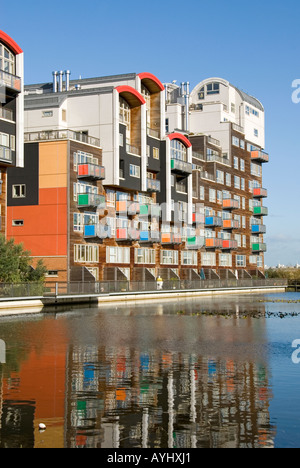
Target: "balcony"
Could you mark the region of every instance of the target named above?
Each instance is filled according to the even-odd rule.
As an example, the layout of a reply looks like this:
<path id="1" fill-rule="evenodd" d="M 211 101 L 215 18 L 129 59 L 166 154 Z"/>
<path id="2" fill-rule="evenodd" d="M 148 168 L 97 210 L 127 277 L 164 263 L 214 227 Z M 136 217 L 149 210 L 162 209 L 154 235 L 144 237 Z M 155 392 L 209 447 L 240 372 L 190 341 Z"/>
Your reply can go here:
<path id="1" fill-rule="evenodd" d="M 210 249 L 211 248 L 223 248 L 223 240 L 218 238 L 206 238 L 205 240 L 205 244 L 206 248 Z"/>
<path id="2" fill-rule="evenodd" d="M 252 249 L 253 253 L 261 252 L 265 252 L 267 251 L 267 247 L 265 243 L 255 243 L 253 244 L 252 245 Z"/>
<path id="3" fill-rule="evenodd" d="M 137 155 L 135 156 L 140 156 L 141 154 L 141 150 L 137 147 L 133 145 L 127 144 L 126 145 L 126 152 L 130 154 Z"/>
<path id="4" fill-rule="evenodd" d="M 194 213 L 192 214 L 193 224 L 203 224 L 203 226 L 205 222 L 205 218 L 204 214 L 200 213 Z"/>
<path id="5" fill-rule="evenodd" d="M 253 197 L 256 198 L 266 198 L 268 195 L 268 193 L 266 189 L 262 188 L 254 188 L 253 191 Z"/>
<path id="6" fill-rule="evenodd" d="M 0 70 L 0 83 L 11 90 L 15 91 L 16 92 L 21 93 L 21 87 L 22 89 L 21 82 L 21 78 L 14 75 L 12 75 L 2 70 Z"/>
<path id="7" fill-rule="evenodd" d="M 229 210 L 238 209 L 239 207 L 239 202 L 237 200 L 233 199 L 224 199 L 223 202 L 223 209 L 225 210 Z"/>
<path id="8" fill-rule="evenodd" d="M 122 200 L 124 201 L 117 201 L 116 204 L 116 212 L 118 213 L 122 213 L 127 214 L 128 204 L 127 200 Z"/>
<path id="9" fill-rule="evenodd" d="M 140 216 L 143 217 L 154 217 L 159 218 L 161 215 L 161 207 L 157 204 L 152 204 L 148 205 L 141 205 L 140 208 Z"/>
<path id="10" fill-rule="evenodd" d="M 223 240 L 223 242 L 222 249 L 227 250 L 236 250 L 238 248 L 238 244 L 236 240 Z"/>
<path id="11" fill-rule="evenodd" d="M 172 172 L 182 175 L 182 174 L 187 175 L 193 174 L 192 173 L 192 164 L 187 162 L 182 161 L 177 159 L 171 159 L 171 168 Z"/>
<path id="12" fill-rule="evenodd" d="M 262 224 L 254 224 L 253 226 L 252 224 L 251 230 L 253 234 L 265 234 L 267 230 L 266 231 L 266 226 Z"/>
<path id="13" fill-rule="evenodd" d="M 79 208 L 88 207 L 97 207 L 100 209 L 104 209 L 106 205 L 106 202 L 105 197 L 106 196 L 89 193 L 84 193 L 86 194 L 78 194 L 78 206 Z"/>
<path id="14" fill-rule="evenodd" d="M 154 242 L 159 243 L 160 241 L 160 232 L 158 231 L 141 231 L 140 233 L 140 237 L 139 241 L 142 242 Z"/>
<path id="15" fill-rule="evenodd" d="M 128 202 L 127 207 L 127 212 L 129 216 L 134 216 L 140 213 L 140 204 L 137 202 Z"/>
<path id="16" fill-rule="evenodd" d="M 147 191 L 150 192 L 160 192 L 161 188 L 161 184 L 159 180 L 158 180 L 147 178 Z"/>
<path id="17" fill-rule="evenodd" d="M 104 180 L 105 178 L 105 168 L 101 166 L 88 163 L 86 164 L 82 164 L 78 165 L 78 179 L 85 179 Z"/>
<path id="18" fill-rule="evenodd" d="M 251 151 L 251 160 L 257 162 L 264 163 L 268 163 L 269 161 L 269 155 L 266 153 L 262 151 Z"/>
<path id="19" fill-rule="evenodd" d="M 238 229 L 239 229 L 239 222 L 236 220 L 223 220 L 223 229 L 227 230 Z"/>
<path id="20" fill-rule="evenodd" d="M 253 207 L 253 212 L 254 216 L 267 216 L 268 214 L 268 208 L 264 207 L 256 206 L 258 207 Z"/>
<path id="21" fill-rule="evenodd" d="M 10 148 L 2 146 L 0 146 L 0 161 L 4 163 L 11 164 L 12 162 L 12 151 Z"/>
<path id="22" fill-rule="evenodd" d="M 208 227 L 221 227 L 222 225 L 222 219 L 221 217 L 213 216 L 211 217 L 205 217 L 205 226 Z"/>
<path id="23" fill-rule="evenodd" d="M 27 142 L 43 141 L 66 140 L 72 140 L 88 144 L 94 146 L 100 147 L 100 141 L 98 138 L 92 137 L 80 132 L 74 132 L 76 131 L 65 129 L 67 130 L 46 130 L 38 132 L 29 132 L 24 134 L 24 141 Z"/>
<path id="24" fill-rule="evenodd" d="M 100 224 L 95 224 L 97 225 L 85 225 L 84 228 L 84 237 L 87 238 L 97 238 L 102 239 L 111 238 L 111 227 Z"/>
<path id="25" fill-rule="evenodd" d="M 188 237 L 187 240 L 186 247 L 189 249 L 197 249 L 197 250 L 201 248 L 205 245 L 205 238 L 201 236 L 194 236 L 192 237 Z"/>

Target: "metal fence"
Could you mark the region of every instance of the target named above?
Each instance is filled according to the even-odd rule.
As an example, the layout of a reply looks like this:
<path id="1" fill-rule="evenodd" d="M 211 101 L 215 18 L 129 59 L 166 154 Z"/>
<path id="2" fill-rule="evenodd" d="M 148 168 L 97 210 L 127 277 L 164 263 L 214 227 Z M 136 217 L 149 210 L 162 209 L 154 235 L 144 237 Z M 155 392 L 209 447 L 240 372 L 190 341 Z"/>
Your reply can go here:
<path id="1" fill-rule="evenodd" d="M 95 295 L 98 296 L 112 294 L 123 294 L 164 291 L 175 291 L 233 289 L 248 288 L 267 288 L 280 287 L 287 288 L 289 281 L 282 279 L 252 279 L 232 279 L 200 280 L 194 281 L 174 279 L 174 280 L 155 282 L 106 281 L 85 283 L 87 282 L 67 282 L 40 284 L 42 283 L 6 284 L 0 283 L 0 300 L 6 298 L 35 297 L 49 297 L 72 296 L 82 295 L 91 296 Z"/>

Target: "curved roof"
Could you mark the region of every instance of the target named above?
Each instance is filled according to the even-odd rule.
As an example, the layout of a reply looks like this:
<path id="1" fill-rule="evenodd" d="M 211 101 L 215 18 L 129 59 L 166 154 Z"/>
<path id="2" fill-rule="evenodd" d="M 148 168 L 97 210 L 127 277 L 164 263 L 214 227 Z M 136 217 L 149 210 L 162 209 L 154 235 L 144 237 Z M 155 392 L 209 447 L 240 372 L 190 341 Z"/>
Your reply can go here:
<path id="1" fill-rule="evenodd" d="M 125 85 L 123 86 L 119 86 L 115 88 L 118 92 L 120 94 L 123 96 L 131 107 L 137 107 L 141 105 L 146 104 L 146 102 L 142 95 L 136 90 L 129 86 Z"/>
<path id="2" fill-rule="evenodd" d="M 144 83 L 151 93 L 152 92 L 159 92 L 164 91 L 164 87 L 160 80 L 157 77 L 150 73 L 140 73 L 138 76 Z"/>
<path id="3" fill-rule="evenodd" d="M 4 44 L 16 55 L 22 54 L 23 52 L 22 50 L 14 40 L 4 32 L 1 29 L 0 32 L 0 42 L 2 42 Z"/>
<path id="4" fill-rule="evenodd" d="M 230 82 L 222 78 L 217 77 L 213 77 L 204 80 L 196 85 L 191 94 L 192 95 L 198 92 L 199 88 L 201 88 L 205 85 L 212 82 L 217 82 L 222 84 L 227 87 L 231 86 L 231 87 L 235 89 L 242 99 L 244 101 L 255 107 L 263 112 L 264 112 L 264 108 L 261 102 L 256 98 L 246 93 L 230 83 Z"/>
<path id="5" fill-rule="evenodd" d="M 168 137 L 171 141 L 175 139 L 179 140 L 188 148 L 189 148 L 193 145 L 191 143 L 183 134 L 179 133 L 171 133 L 173 134 L 169 134 Z"/>

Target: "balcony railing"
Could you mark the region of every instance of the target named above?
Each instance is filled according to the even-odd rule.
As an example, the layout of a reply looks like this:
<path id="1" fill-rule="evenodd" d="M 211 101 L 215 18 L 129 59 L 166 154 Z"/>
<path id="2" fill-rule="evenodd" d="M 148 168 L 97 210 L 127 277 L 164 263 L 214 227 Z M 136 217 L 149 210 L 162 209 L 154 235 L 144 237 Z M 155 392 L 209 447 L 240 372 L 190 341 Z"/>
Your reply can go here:
<path id="1" fill-rule="evenodd" d="M 256 198 L 266 198 L 268 195 L 267 189 L 261 188 L 254 188 L 253 191 L 253 197 Z"/>
<path id="2" fill-rule="evenodd" d="M 88 163 L 86 164 L 82 164 L 78 165 L 78 178 L 85 179 L 105 180 L 105 168 L 102 166 Z"/>
<path id="3" fill-rule="evenodd" d="M 253 212 L 254 216 L 267 216 L 268 214 L 268 208 L 259 206 L 255 206 L 257 207 L 253 207 Z"/>
<path id="4" fill-rule="evenodd" d="M 267 245 L 264 243 L 253 243 L 252 246 L 252 251 L 255 252 L 266 252 L 267 250 Z"/>
<path id="5" fill-rule="evenodd" d="M 140 216 L 143 217 L 154 217 L 159 218 L 161 215 L 161 207 L 157 204 L 152 204 L 148 205 L 141 205 L 140 208 Z"/>
<path id="6" fill-rule="evenodd" d="M 215 182 L 216 180 L 214 175 L 210 173 L 209 173 L 206 171 L 201 171 L 200 174 L 201 178 L 204 179 L 209 180 Z"/>
<path id="7" fill-rule="evenodd" d="M 126 145 L 126 152 L 131 154 L 140 156 L 141 154 L 141 152 L 139 148 L 133 145 L 127 144 Z"/>
<path id="8" fill-rule="evenodd" d="M 180 174 L 188 174 L 186 175 L 192 174 L 192 164 L 187 162 L 176 159 L 171 159 L 171 171 Z"/>
<path id="9" fill-rule="evenodd" d="M 20 93 L 22 89 L 22 82 L 20 77 L 13 75 L 10 74 L 2 70 L 0 70 L 0 84 L 1 84 L 11 89 Z"/>
<path id="10" fill-rule="evenodd" d="M 251 230 L 253 234 L 265 234 L 267 230 L 265 225 L 261 224 L 254 224 L 251 226 Z"/>
<path id="11" fill-rule="evenodd" d="M 2 146 L 0 146 L 0 160 L 3 162 L 8 163 L 12 163 L 12 151 L 10 148 Z"/>
<path id="12" fill-rule="evenodd" d="M 106 201 L 105 196 L 96 194 L 89 193 L 85 193 L 83 194 L 78 194 L 78 206 L 79 208 L 84 207 L 97 207 L 101 209 L 105 208 L 106 204 Z"/>
<path id="13" fill-rule="evenodd" d="M 87 238 L 97 238 L 102 239 L 111 238 L 111 227 L 100 224 L 95 224 L 97 225 L 85 225 L 84 228 L 84 237 Z"/>
<path id="14" fill-rule="evenodd" d="M 147 135 L 148 135 L 155 138 L 159 139 L 160 137 L 160 131 L 155 129 L 150 129 L 152 128 L 147 127 Z"/>
<path id="15" fill-rule="evenodd" d="M 233 199 L 223 199 L 223 209 L 225 210 L 229 210 L 238 209 L 239 207 L 239 202 L 237 200 Z"/>
<path id="16" fill-rule="evenodd" d="M 238 247 L 238 242 L 235 240 L 223 240 L 223 243 L 222 248 L 225 250 L 236 250 Z"/>
<path id="17" fill-rule="evenodd" d="M 205 240 L 205 244 L 206 248 L 222 248 L 223 246 L 223 240 L 218 238 L 206 238 Z"/>
<path id="18" fill-rule="evenodd" d="M 220 217 L 214 216 L 210 216 L 212 217 L 206 217 L 205 220 L 205 226 L 208 227 L 221 227 L 222 225 L 222 218 Z"/>
<path id="19" fill-rule="evenodd" d="M 160 232 L 158 231 L 141 231 L 140 233 L 140 237 L 139 241 L 142 242 L 154 242 L 159 243 L 160 241 Z"/>
<path id="20" fill-rule="evenodd" d="M 55 140 L 74 140 L 79 142 L 88 144 L 94 146 L 100 147 L 100 139 L 89 136 L 80 132 L 76 132 L 72 130 L 48 130 L 50 131 L 30 132 L 24 134 L 24 141 L 27 142 Z"/>
<path id="21" fill-rule="evenodd" d="M 269 162 L 269 155 L 266 153 L 262 151 L 251 151 L 251 160 L 253 161 L 262 162 L 260 163 L 265 163 Z"/>
<path id="22" fill-rule="evenodd" d="M 230 166 L 230 162 L 228 158 L 222 157 L 218 155 L 210 154 L 208 154 L 207 157 L 207 161 L 210 162 L 217 162 L 223 164 L 227 166 Z"/>
<path id="23" fill-rule="evenodd" d="M 194 237 L 189 237 L 187 238 L 186 247 L 189 249 L 198 249 L 202 248 L 205 244 L 205 238 L 202 236 L 192 236 Z"/>
<path id="24" fill-rule="evenodd" d="M 239 229 L 239 221 L 235 220 L 223 220 L 223 229 L 227 230 L 238 229 Z"/>
<path id="25" fill-rule="evenodd" d="M 161 188 L 161 182 L 158 180 L 147 178 L 147 191 L 152 192 L 160 192 Z"/>
<path id="26" fill-rule="evenodd" d="M 0 107 L 0 118 L 11 121 L 14 121 L 13 111 L 11 109 L 7 109 L 2 107 Z M 1 81 L 0 83 L 1 85 Z"/>

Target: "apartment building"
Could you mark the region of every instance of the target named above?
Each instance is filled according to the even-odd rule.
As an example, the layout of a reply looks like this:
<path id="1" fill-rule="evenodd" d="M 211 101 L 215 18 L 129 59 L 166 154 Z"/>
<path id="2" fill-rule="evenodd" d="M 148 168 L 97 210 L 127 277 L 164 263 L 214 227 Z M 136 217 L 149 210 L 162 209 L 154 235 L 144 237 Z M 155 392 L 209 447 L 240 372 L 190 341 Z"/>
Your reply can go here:
<path id="1" fill-rule="evenodd" d="M 269 213 L 263 202 L 267 195 L 267 190 L 263 188 L 262 175 L 262 165 L 269 161 L 269 155 L 264 152 L 265 140 L 265 118 L 263 105 L 255 98 L 238 89 L 222 78 L 210 78 L 201 82 L 190 92 L 188 82 L 178 86 L 174 83 L 166 84 L 166 125 L 169 132 L 177 128 L 183 128 L 192 144 L 193 150 L 193 203 L 203 204 L 204 209 L 203 242 L 205 247 L 201 252 L 201 267 L 218 276 L 233 276 L 245 277 L 252 275 L 264 275 L 264 254 L 266 247 L 264 236 L 266 229 L 263 218 Z"/>
<path id="2" fill-rule="evenodd" d="M 7 169 L 10 167 L 23 165 L 23 112 L 23 52 L 13 39 L 4 32 L 0 30 L 0 233 L 5 235 L 7 226 L 6 215 L 7 185 Z"/>
<path id="3" fill-rule="evenodd" d="M 159 275 L 164 279 L 193 279 L 217 277 L 247 277 L 263 273 L 265 247 L 263 236 L 265 229 L 262 217 L 268 213 L 262 202 L 268 191 L 262 188 L 262 163 L 269 159 L 262 150 L 264 142 L 264 113 L 262 105 L 255 99 L 240 92 L 224 80 L 213 79 L 200 83 L 191 94 L 187 83 L 177 87 L 174 83 L 163 85 L 158 78 L 149 73 L 71 80 L 69 71 L 53 73 L 52 82 L 25 86 L 25 168 L 11 170 L 9 174 L 9 236 L 24 242 L 35 258 L 42 257 L 46 260 L 50 277 L 63 281 L 112 280 L 154 281 Z M 47 222 L 47 204 L 52 207 L 52 222 Z M 50 224 L 53 237 L 51 241 L 46 237 Z M 40 216 L 44 217 L 43 227 L 39 225 Z M 33 217 L 33 206 L 40 214 Z"/>

